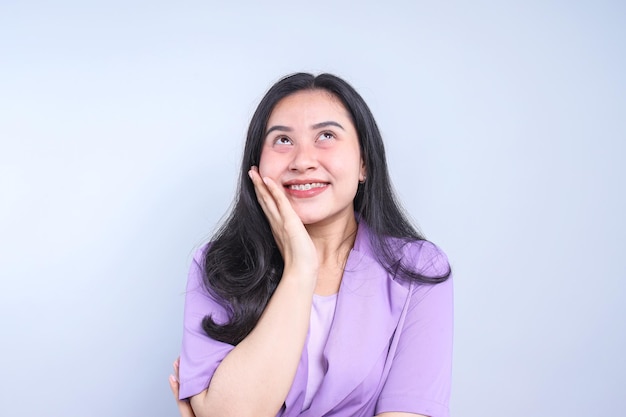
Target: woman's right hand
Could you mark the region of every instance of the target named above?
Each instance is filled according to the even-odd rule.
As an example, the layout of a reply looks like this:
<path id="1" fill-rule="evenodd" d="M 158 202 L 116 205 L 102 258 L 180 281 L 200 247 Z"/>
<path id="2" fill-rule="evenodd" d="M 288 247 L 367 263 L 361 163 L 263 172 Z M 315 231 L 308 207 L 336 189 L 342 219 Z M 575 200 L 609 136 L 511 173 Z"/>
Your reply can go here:
<path id="1" fill-rule="evenodd" d="M 249 171 L 249 175 L 254 185 L 257 199 L 269 222 L 271 229 L 285 263 L 285 270 L 292 268 L 305 272 L 309 272 L 316 277 L 319 266 L 316 249 L 305 227 L 282 190 L 273 180 L 267 177 L 262 178 L 257 167 L 253 166 Z"/>

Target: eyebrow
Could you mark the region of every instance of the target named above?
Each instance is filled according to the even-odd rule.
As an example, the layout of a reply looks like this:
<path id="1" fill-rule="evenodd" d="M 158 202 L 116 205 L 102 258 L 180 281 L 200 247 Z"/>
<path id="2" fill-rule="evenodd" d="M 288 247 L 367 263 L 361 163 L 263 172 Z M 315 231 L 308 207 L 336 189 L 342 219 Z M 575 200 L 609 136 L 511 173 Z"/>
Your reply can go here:
<path id="1" fill-rule="evenodd" d="M 343 130 L 345 130 L 343 126 L 337 122 L 333 121 L 324 121 L 326 122 L 322 122 L 312 125 L 313 130 L 314 129 L 317 129 L 330 126 L 334 126 L 339 128 Z"/>
<path id="2" fill-rule="evenodd" d="M 280 125 L 275 125 L 268 129 L 265 135 L 267 137 L 270 133 L 274 131 L 291 132 L 293 131 L 293 129 L 289 127 Z"/>
<path id="3" fill-rule="evenodd" d="M 343 126 L 337 122 L 333 121 L 326 121 L 314 124 L 310 127 L 313 129 L 318 129 L 330 126 L 334 126 L 339 128 L 345 130 Z M 268 129 L 265 135 L 267 137 L 270 133 L 274 131 L 291 132 L 294 130 L 290 127 L 279 125 L 275 125 Z"/>

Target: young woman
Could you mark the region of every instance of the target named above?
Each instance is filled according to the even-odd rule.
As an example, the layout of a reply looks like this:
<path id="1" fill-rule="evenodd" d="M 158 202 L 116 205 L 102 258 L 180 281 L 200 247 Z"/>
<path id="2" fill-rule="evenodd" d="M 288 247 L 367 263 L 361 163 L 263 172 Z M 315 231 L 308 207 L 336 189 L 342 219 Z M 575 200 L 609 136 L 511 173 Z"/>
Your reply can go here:
<path id="1" fill-rule="evenodd" d="M 300 73 L 283 78 L 268 91 L 257 108 L 249 126 L 236 200 L 230 215 L 207 246 L 197 252 L 190 271 L 185 304 L 183 341 L 180 360 L 180 398 L 190 402 L 178 402 L 183 416 L 311 416 L 417 416 L 448 417 L 452 347 L 452 288 L 449 265 L 444 254 L 420 235 L 408 221 L 392 192 L 382 139 L 371 112 L 359 94 L 341 78 L 327 74 L 316 76 Z M 174 378 L 172 390 L 179 390 Z"/>

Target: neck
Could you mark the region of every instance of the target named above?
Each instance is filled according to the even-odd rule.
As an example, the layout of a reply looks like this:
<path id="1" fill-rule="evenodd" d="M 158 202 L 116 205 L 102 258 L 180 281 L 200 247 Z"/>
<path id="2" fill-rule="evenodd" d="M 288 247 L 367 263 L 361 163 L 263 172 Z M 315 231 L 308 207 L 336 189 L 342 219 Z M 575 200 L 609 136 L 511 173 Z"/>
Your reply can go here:
<path id="1" fill-rule="evenodd" d="M 348 255 L 354 244 L 357 230 L 357 223 L 353 214 L 349 215 L 343 221 L 325 225 L 307 225 L 306 228 L 317 250 L 318 258 L 321 266 L 332 267 L 338 267 L 343 270 Z"/>

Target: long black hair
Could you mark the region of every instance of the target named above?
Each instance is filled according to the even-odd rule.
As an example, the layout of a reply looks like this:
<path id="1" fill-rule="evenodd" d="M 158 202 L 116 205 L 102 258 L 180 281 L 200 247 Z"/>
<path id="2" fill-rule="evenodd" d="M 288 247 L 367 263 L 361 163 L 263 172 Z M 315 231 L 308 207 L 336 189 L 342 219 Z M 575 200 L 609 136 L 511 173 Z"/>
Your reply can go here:
<path id="1" fill-rule="evenodd" d="M 262 99 L 250 122 L 239 175 L 238 190 L 232 210 L 214 236 L 204 258 L 204 286 L 229 312 L 229 322 L 217 324 L 210 315 L 204 318 L 202 325 L 207 335 L 214 339 L 235 345 L 245 338 L 255 326 L 281 278 L 284 266 L 283 260 L 273 236 L 268 222 L 257 200 L 254 187 L 247 173 L 253 164 L 258 166 L 269 117 L 275 106 L 281 99 L 302 90 L 325 90 L 341 100 L 350 115 L 358 136 L 361 154 L 367 173 L 366 181 L 359 185 L 354 201 L 354 209 L 359 220 L 367 224 L 371 232 L 371 242 L 379 261 L 389 272 L 407 279 L 430 284 L 441 282 L 448 278 L 450 272 L 434 277 L 421 275 L 412 265 L 406 265 L 398 254 L 398 242 L 410 242 L 424 239 L 407 218 L 394 194 L 389 176 L 382 137 L 372 114 L 362 97 L 345 81 L 331 74 L 322 74 L 315 76 L 305 73 L 297 73 L 283 78 L 271 87 Z"/>

